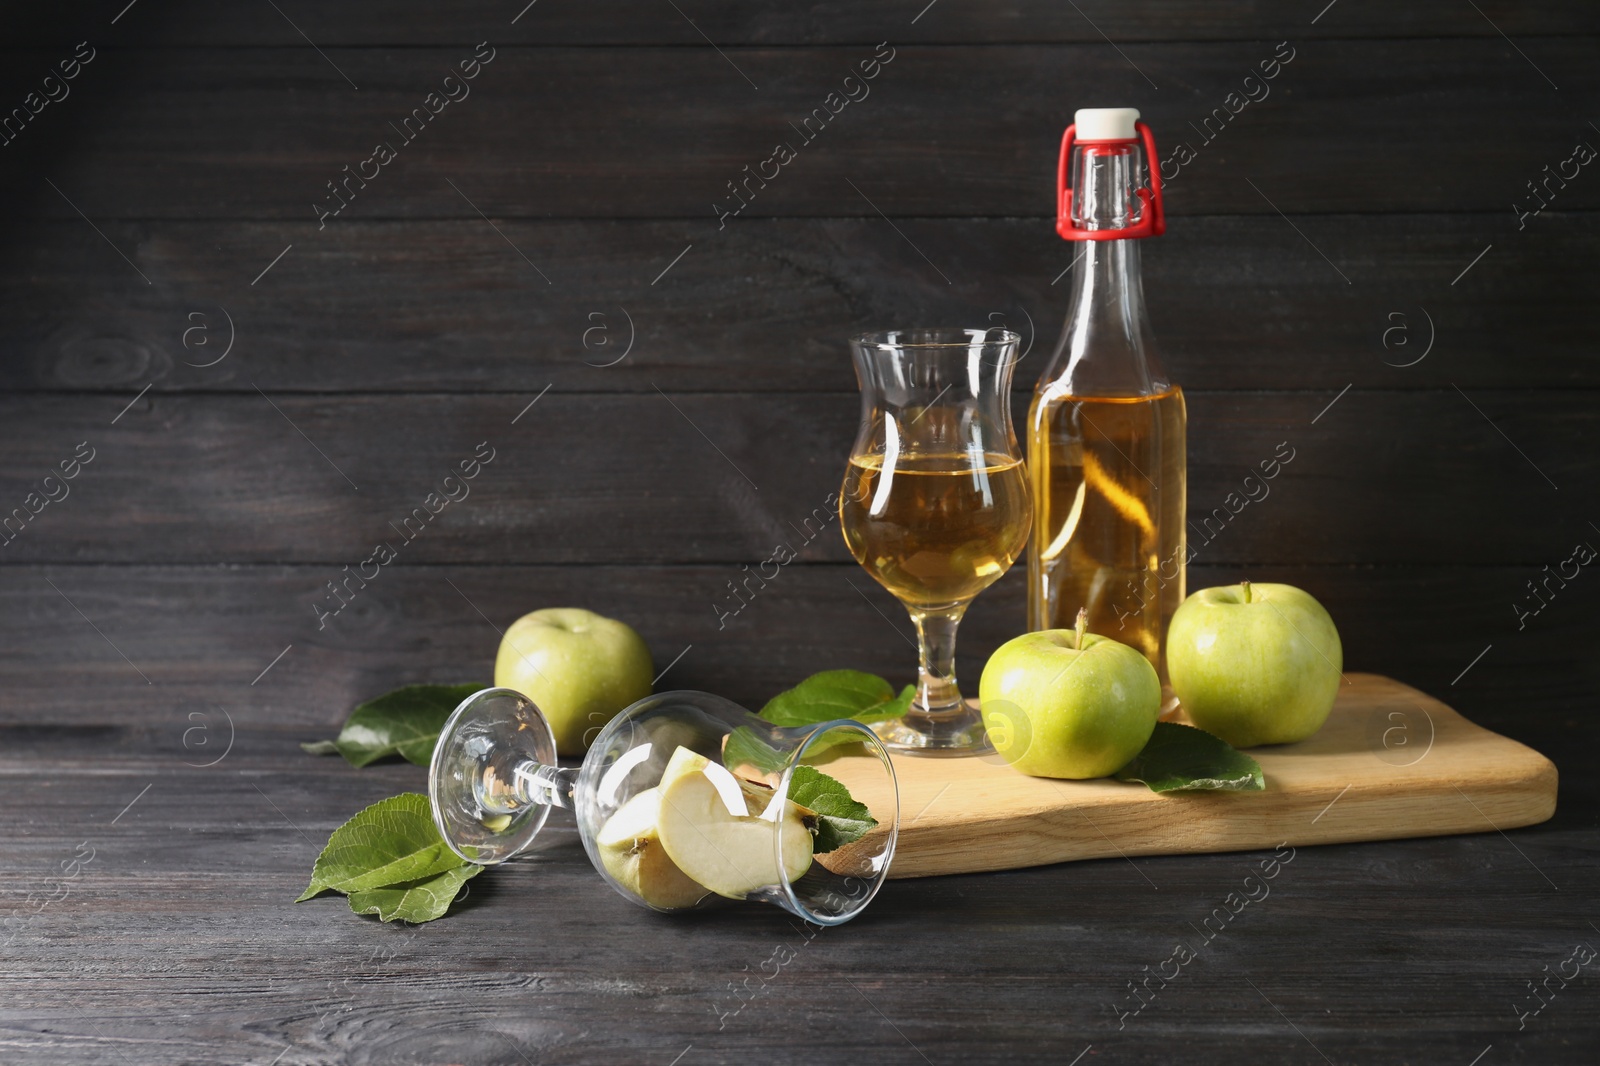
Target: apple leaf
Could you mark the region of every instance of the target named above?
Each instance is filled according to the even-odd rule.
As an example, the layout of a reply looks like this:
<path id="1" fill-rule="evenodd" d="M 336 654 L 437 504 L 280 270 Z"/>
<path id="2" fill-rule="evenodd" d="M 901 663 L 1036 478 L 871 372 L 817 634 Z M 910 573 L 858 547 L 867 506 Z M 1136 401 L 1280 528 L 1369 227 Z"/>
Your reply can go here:
<path id="1" fill-rule="evenodd" d="M 859 839 L 878 824 L 867 806 L 854 799 L 842 783 L 810 766 L 797 765 L 792 775 L 788 797 L 790 801 L 814 811 L 818 816 L 813 845 L 814 854 L 827 853 Z"/>
<path id="2" fill-rule="evenodd" d="M 1118 781 L 1141 782 L 1157 793 L 1186 790 L 1260 791 L 1265 789 L 1263 773 L 1257 761 L 1204 730 L 1176 723 L 1158 722 L 1147 745 L 1134 759 L 1114 775 Z"/>
<path id="3" fill-rule="evenodd" d="M 349 893 L 349 907 L 356 914 L 375 914 L 384 922 L 400 920 L 418 924 L 442 917 L 458 896 L 464 883 L 485 870 L 484 866 L 467 863 L 423 879 Z"/>
<path id="4" fill-rule="evenodd" d="M 724 739 L 722 763 L 737 773 L 741 767 L 749 767 L 744 776 L 762 777 L 781 773 L 786 764 L 786 759 L 782 753 L 768 744 L 749 726 L 739 726 L 732 730 Z"/>
<path id="5" fill-rule="evenodd" d="M 465 864 L 442 839 L 434 823 L 428 797 L 418 793 L 402 793 L 365 808 L 335 830 L 316 861 L 310 883 L 295 902 L 303 901 L 330 889 L 350 894 L 397 885 L 426 881 Z"/>
<path id="6" fill-rule="evenodd" d="M 832 670 L 814 674 L 768 701 L 759 713 L 760 717 L 781 727 L 801 727 L 841 719 L 851 719 L 867 724 L 894 719 L 904 714 L 916 694 L 915 686 L 907 685 L 897 696 L 890 684 L 879 676 L 853 670 Z M 814 739 L 808 749 L 808 758 L 837 745 L 855 742 L 860 734 L 840 730 Z"/>
<path id="7" fill-rule="evenodd" d="M 429 762 L 440 730 L 450 714 L 461 701 L 484 686 L 473 684 L 443 685 L 424 684 L 406 686 L 357 706 L 352 712 L 336 740 L 302 744 L 303 751 L 319 755 L 339 753 L 353 766 L 362 767 L 386 756 L 398 755 L 410 763 L 426 766 Z"/>
<path id="8" fill-rule="evenodd" d="M 777 725 L 787 727 L 811 725 L 837 719 L 853 719 L 868 724 L 898 717 L 904 713 L 915 694 L 915 686 L 908 686 L 897 696 L 888 682 L 878 676 L 855 670 L 832 670 L 814 674 L 768 701 L 759 713 L 761 717 Z"/>

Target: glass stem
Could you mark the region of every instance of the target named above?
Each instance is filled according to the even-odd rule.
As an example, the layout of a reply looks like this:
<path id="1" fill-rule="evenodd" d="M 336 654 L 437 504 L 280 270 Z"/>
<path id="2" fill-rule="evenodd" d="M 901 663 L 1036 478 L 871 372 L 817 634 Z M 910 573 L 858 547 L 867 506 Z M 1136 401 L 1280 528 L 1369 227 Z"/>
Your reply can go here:
<path id="1" fill-rule="evenodd" d="M 531 760 L 522 760 L 509 767 L 492 761 L 486 764 L 477 785 L 478 801 L 483 810 L 496 814 L 513 814 L 529 806 L 537 805 L 568 809 L 573 806 L 572 799 L 579 771 L 535 762 Z"/>
<path id="2" fill-rule="evenodd" d="M 955 679 L 955 651 L 957 630 L 967 605 L 961 604 L 942 610 L 909 612 L 918 632 L 920 662 L 917 696 L 911 708 L 912 713 L 939 715 L 966 710 Z"/>

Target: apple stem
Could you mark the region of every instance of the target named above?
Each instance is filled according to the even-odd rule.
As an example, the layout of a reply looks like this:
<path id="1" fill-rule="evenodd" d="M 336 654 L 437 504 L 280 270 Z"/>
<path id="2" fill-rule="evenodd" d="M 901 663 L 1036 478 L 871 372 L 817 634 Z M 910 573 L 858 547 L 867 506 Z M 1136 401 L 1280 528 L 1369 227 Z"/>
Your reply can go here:
<path id="1" fill-rule="evenodd" d="M 1247 580 L 1243 580 L 1241 584 L 1243 603 L 1247 604 L 1252 602 L 1252 596 L 1251 583 Z"/>
<path id="2" fill-rule="evenodd" d="M 1074 650 L 1082 651 L 1083 641 L 1087 627 L 1087 612 L 1085 607 L 1080 609 L 1076 616 L 1074 632 L 1075 637 L 1074 644 Z"/>

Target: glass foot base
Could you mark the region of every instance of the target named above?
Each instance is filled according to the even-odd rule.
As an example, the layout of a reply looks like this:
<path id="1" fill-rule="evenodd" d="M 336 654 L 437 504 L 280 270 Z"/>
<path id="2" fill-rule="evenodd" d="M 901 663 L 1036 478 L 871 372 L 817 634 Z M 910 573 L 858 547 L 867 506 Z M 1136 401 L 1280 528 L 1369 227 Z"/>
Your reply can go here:
<path id="1" fill-rule="evenodd" d="M 434 822 L 446 844 L 462 859 L 485 866 L 504 862 L 524 851 L 543 826 L 551 808 L 545 800 L 515 806 L 489 802 L 512 795 L 523 785 L 515 769 L 519 761 L 554 767 L 557 759 L 554 737 L 543 715 L 527 697 L 508 688 L 489 688 L 465 698 L 443 726 L 430 763 L 429 788 Z"/>
<path id="2" fill-rule="evenodd" d="M 980 756 L 994 753 L 995 749 L 988 739 L 978 710 L 970 704 L 950 711 L 939 713 L 911 712 L 900 718 L 876 724 L 872 728 L 892 754 L 926 757 L 955 757 Z"/>

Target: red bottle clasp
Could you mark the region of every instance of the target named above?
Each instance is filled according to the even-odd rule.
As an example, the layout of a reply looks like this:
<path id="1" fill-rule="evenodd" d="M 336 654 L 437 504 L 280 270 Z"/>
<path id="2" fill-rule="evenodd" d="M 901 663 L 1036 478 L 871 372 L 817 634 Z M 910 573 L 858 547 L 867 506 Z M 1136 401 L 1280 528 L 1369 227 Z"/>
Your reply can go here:
<path id="1" fill-rule="evenodd" d="M 1142 205 L 1137 223 L 1124 228 L 1084 229 L 1073 225 L 1071 213 L 1072 197 L 1069 175 L 1073 145 L 1077 143 L 1087 154 L 1104 153 L 1120 150 L 1135 141 L 1128 140 L 1090 141 L 1076 142 L 1076 124 L 1067 126 L 1062 142 L 1058 170 L 1058 216 L 1056 226 L 1058 234 L 1065 240 L 1104 240 L 1142 238 L 1162 235 L 1165 231 L 1164 205 L 1153 133 L 1143 121 L 1134 124 L 1143 143 L 1146 167 L 1150 182 L 1149 188 L 1139 187 L 1133 190 Z"/>

